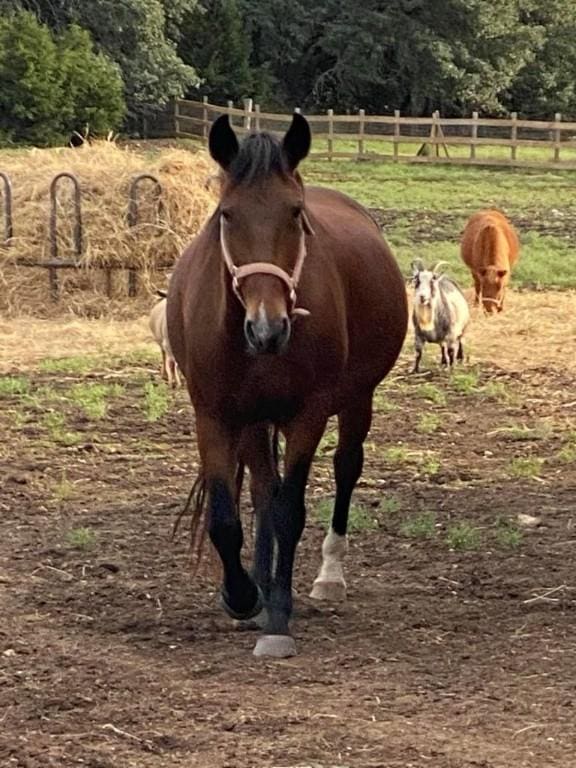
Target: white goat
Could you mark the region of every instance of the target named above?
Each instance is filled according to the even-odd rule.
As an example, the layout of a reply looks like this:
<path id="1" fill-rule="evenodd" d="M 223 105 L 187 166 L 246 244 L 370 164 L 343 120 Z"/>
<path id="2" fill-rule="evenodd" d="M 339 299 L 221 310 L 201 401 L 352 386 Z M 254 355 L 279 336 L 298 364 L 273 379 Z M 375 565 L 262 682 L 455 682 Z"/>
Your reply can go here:
<path id="1" fill-rule="evenodd" d="M 455 282 L 446 276 L 437 272 L 442 261 L 430 270 L 426 269 L 421 260 L 412 261 L 414 292 L 413 319 L 415 335 L 415 350 L 416 354 L 413 372 L 418 372 L 423 349 L 426 342 L 439 344 L 441 348 L 441 363 L 453 366 L 455 359 L 461 361 L 465 358 L 462 339 L 470 318 L 470 312 L 467 300 L 461 290 Z"/>
<path id="2" fill-rule="evenodd" d="M 150 328 L 155 339 L 161 348 L 162 356 L 161 374 L 162 378 L 166 379 L 170 387 L 179 387 L 181 384 L 180 374 L 170 346 L 167 329 L 166 310 L 167 299 L 164 292 L 158 291 L 158 295 L 163 296 L 154 306 L 150 312 L 149 323 Z"/>

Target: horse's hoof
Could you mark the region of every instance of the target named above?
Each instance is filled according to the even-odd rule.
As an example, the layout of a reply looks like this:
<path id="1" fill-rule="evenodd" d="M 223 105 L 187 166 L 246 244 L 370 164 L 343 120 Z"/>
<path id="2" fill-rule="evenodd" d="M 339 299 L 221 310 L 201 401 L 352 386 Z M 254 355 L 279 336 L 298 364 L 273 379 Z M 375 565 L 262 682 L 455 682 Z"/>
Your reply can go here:
<path id="1" fill-rule="evenodd" d="M 238 631 L 249 631 L 260 630 L 264 628 L 266 624 L 268 616 L 266 609 L 264 607 L 257 615 L 252 618 L 243 620 L 233 620 L 234 628 Z"/>
<path id="2" fill-rule="evenodd" d="M 228 603 L 224 594 L 221 594 L 221 605 L 230 617 L 238 621 L 246 621 L 259 616 L 264 610 L 264 600 L 263 595 L 259 587 L 257 587 L 257 598 L 253 608 L 243 612 L 239 612 L 232 609 Z"/>
<path id="3" fill-rule="evenodd" d="M 295 640 L 289 635 L 262 635 L 257 642 L 253 652 L 254 656 L 259 657 L 287 658 L 297 655 Z"/>
<path id="4" fill-rule="evenodd" d="M 338 602 L 342 602 L 346 600 L 346 584 L 342 581 L 315 581 L 310 596 L 312 599 L 325 601 Z"/>

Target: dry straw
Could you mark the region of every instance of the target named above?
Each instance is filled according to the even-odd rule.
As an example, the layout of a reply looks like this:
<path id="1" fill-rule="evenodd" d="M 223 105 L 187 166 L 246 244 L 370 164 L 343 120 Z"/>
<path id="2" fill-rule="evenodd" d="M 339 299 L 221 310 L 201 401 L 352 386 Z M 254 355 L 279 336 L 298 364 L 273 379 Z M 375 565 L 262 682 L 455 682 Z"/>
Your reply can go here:
<path id="1" fill-rule="evenodd" d="M 205 152 L 177 149 L 149 152 L 119 146 L 113 142 L 100 141 L 74 148 L 44 150 L 36 149 L 3 153 L 0 157 L 0 169 L 9 175 L 13 188 L 14 238 L 9 248 L 0 248 L 0 313 L 11 316 L 29 314 L 41 317 L 68 312 L 87 317 L 108 315 L 121 318 L 135 316 L 148 306 L 150 285 L 165 283 L 161 271 L 173 264 L 185 245 L 199 229 L 216 202 L 215 190 L 207 183 L 214 168 Z M 50 297 L 47 269 L 17 266 L 17 260 L 50 260 L 49 226 L 50 184 L 55 175 L 64 171 L 76 174 L 81 186 L 84 232 L 83 269 L 58 271 L 62 287 L 60 303 L 54 304 Z M 64 260 L 73 259 L 73 205 L 71 184 L 64 180 L 58 194 L 58 231 L 59 257 Z M 141 173 L 150 173 L 158 178 L 163 188 L 163 213 L 158 220 L 150 182 L 142 184 L 139 224 L 131 229 L 127 223 L 129 191 L 132 180 Z M 127 299 L 127 277 L 124 268 L 139 268 L 142 289 L 138 300 Z M 121 267 L 109 271 L 112 287 L 112 299 L 107 296 L 106 270 L 95 268 L 102 265 Z"/>

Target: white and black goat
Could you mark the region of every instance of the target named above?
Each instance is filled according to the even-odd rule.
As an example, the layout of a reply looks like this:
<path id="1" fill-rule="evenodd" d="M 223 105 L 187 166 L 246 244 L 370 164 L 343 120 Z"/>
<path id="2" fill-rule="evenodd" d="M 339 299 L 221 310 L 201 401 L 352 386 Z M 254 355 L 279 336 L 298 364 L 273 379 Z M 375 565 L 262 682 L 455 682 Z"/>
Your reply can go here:
<path id="1" fill-rule="evenodd" d="M 155 339 L 160 347 L 162 355 L 161 374 L 162 378 L 166 379 L 170 387 L 179 387 L 181 383 L 180 375 L 178 367 L 173 355 L 168 337 L 166 315 L 167 291 L 157 290 L 156 292 L 160 299 L 153 307 L 150 313 L 149 320 L 149 326 Z"/>
<path id="2" fill-rule="evenodd" d="M 464 360 L 464 353 L 462 339 L 470 318 L 468 302 L 458 285 L 447 276 L 438 272 L 441 262 L 427 270 L 420 259 L 412 261 L 414 294 L 413 312 L 412 316 L 415 334 L 415 360 L 413 372 L 418 372 L 423 349 L 426 342 L 439 344 L 441 348 L 441 363 L 453 366 L 455 359 L 460 361 Z"/>

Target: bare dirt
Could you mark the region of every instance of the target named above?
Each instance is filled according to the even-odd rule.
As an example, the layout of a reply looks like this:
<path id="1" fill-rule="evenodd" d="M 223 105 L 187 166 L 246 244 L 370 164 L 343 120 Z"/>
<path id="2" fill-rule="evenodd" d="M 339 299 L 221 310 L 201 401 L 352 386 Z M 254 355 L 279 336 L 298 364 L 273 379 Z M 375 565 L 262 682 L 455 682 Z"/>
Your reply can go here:
<path id="1" fill-rule="evenodd" d="M 293 625 L 300 656 L 280 662 L 253 658 L 254 634 L 236 630 L 218 607 L 217 587 L 205 578 L 190 578 L 185 532 L 171 542 L 172 525 L 197 469 L 190 408 L 183 391 L 170 398 L 168 411 L 154 423 L 145 418 L 144 386 L 157 378 L 152 364 L 99 364 L 86 373 L 46 372 L 30 364 L 27 395 L 5 395 L 0 401 L 0 605 L 0 765 L 24 768 L 101 768 L 357 766 L 395 768 L 568 768 L 576 765 L 576 437 L 576 389 L 566 347 L 526 366 L 522 357 L 522 324 L 514 325 L 513 305 L 505 334 L 511 344 L 505 356 L 464 369 L 470 376 L 453 379 L 436 367 L 436 352 L 430 353 L 423 376 L 407 376 L 412 346 L 378 395 L 374 427 L 367 446 L 365 474 L 354 499 L 363 511 L 352 535 L 347 567 L 350 597 L 344 606 L 315 605 L 307 596 L 319 563 L 323 531 L 316 509 L 331 494 L 331 438 L 323 441 L 309 489 L 310 520 L 298 553 L 296 614 Z M 89 418 L 68 396 L 77 383 L 122 383 L 103 419 Z M 531 528 L 518 523 L 518 513 L 539 518 Z M 65 426 L 56 430 L 54 413 L 64 414 Z M 432 530 L 416 527 L 421 520 L 432 520 Z"/>

